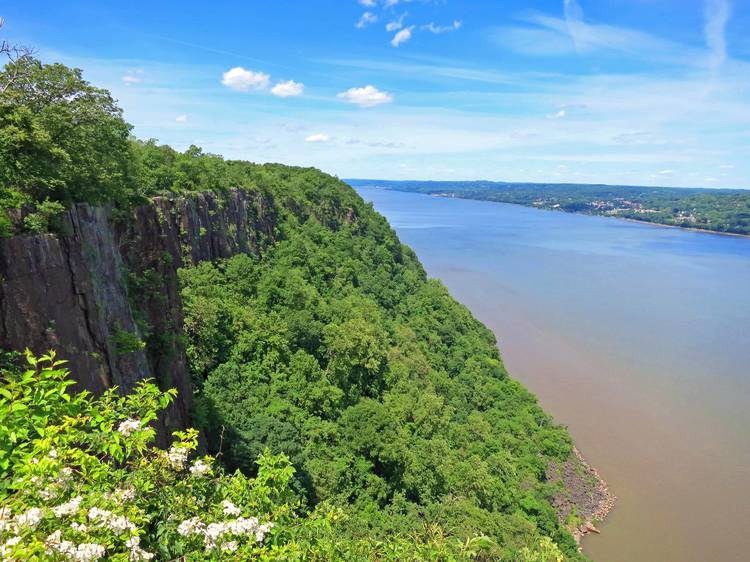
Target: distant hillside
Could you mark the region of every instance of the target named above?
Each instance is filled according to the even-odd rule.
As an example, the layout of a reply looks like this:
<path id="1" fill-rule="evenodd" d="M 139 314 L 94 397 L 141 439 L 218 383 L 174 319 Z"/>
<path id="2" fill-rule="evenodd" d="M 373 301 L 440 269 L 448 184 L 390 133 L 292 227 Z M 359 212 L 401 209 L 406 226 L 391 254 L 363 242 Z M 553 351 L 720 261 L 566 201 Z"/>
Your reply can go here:
<path id="1" fill-rule="evenodd" d="M 354 179 L 346 181 L 355 186 L 377 186 L 400 191 L 518 204 L 539 208 L 630 219 L 671 226 L 745 235 L 750 235 L 750 190 L 730 189 L 682 188 L 577 184 L 557 184 L 515 183 L 480 181 L 402 181 Z"/>

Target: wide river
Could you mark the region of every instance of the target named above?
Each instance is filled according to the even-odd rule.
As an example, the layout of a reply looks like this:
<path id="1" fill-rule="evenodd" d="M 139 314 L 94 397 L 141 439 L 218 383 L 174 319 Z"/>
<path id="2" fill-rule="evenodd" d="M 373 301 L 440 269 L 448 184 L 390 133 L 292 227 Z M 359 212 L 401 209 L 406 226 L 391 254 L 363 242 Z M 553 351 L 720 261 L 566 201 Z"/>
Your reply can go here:
<path id="1" fill-rule="evenodd" d="M 413 247 L 430 275 L 442 280 L 454 296 L 495 332 L 508 371 L 538 396 L 544 408 L 569 429 L 585 457 L 600 471 L 619 500 L 601 529 L 603 533 L 585 538 L 584 551 L 597 562 L 750 561 L 750 239 L 644 225 L 614 219 L 537 210 L 509 204 L 443 198 L 371 188 L 358 188 L 359 193 L 390 221 L 403 242 Z"/>

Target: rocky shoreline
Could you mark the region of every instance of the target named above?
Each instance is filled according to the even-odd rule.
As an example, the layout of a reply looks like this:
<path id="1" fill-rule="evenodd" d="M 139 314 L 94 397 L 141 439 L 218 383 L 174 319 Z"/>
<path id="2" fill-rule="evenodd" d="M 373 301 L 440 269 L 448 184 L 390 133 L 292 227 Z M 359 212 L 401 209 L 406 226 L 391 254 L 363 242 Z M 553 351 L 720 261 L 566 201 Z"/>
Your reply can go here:
<path id="1" fill-rule="evenodd" d="M 566 526 L 579 544 L 584 536 L 590 533 L 600 533 L 597 524 L 605 519 L 615 504 L 616 498 L 609 489 L 607 484 L 601 477 L 596 469 L 589 464 L 575 446 L 569 459 L 562 463 L 552 462 L 548 468 L 547 473 L 547 479 L 551 482 L 560 484 L 552 499 L 552 505 L 556 510 L 562 524 Z"/>

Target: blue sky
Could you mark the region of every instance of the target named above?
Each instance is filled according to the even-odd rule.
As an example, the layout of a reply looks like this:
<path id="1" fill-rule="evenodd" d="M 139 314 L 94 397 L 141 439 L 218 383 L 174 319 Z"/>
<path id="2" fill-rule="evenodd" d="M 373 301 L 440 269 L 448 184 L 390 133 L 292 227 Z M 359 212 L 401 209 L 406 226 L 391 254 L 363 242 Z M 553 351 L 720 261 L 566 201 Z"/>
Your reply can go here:
<path id="1" fill-rule="evenodd" d="M 87 80 L 113 91 L 138 137 L 158 139 L 181 150 L 194 143 L 227 157 L 315 166 L 340 176 L 398 179 L 479 179 L 750 188 L 750 0 L 278 0 L 205 3 L 192 0 L 129 2 L 23 0 L 0 5 L 4 38 L 34 46 L 42 59 L 81 67 Z"/>

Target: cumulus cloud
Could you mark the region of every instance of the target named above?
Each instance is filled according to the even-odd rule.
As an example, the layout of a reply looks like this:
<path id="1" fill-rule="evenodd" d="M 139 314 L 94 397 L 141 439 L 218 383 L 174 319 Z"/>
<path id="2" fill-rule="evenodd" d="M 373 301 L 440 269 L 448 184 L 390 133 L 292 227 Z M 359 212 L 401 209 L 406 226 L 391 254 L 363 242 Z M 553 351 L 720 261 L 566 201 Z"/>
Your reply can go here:
<path id="1" fill-rule="evenodd" d="M 368 25 L 374 23 L 378 20 L 377 16 L 371 12 L 367 11 L 362 14 L 360 18 L 354 26 L 360 29 Z"/>
<path id="2" fill-rule="evenodd" d="M 441 26 L 437 25 L 432 22 L 426 25 L 422 26 L 422 29 L 429 31 L 434 34 L 440 34 L 455 31 L 461 28 L 462 22 L 456 19 L 451 25 Z"/>
<path id="3" fill-rule="evenodd" d="M 359 0 L 359 4 L 360 4 L 366 7 L 375 7 L 377 3 L 376 0 Z"/>
<path id="4" fill-rule="evenodd" d="M 412 38 L 412 31 L 414 30 L 414 26 L 410 26 L 410 27 L 402 29 L 397 33 L 395 35 L 391 41 L 392 47 L 397 47 L 402 44 L 408 41 Z"/>
<path id="5" fill-rule="evenodd" d="M 262 72 L 256 72 L 240 67 L 235 67 L 223 73 L 221 84 L 231 89 L 240 91 L 261 90 L 268 88 L 270 76 Z"/>
<path id="6" fill-rule="evenodd" d="M 320 143 L 327 142 L 331 139 L 328 135 L 320 133 L 314 134 L 305 138 L 305 141 L 309 143 Z"/>
<path id="7" fill-rule="evenodd" d="M 271 93 L 279 97 L 283 98 L 297 96 L 301 95 L 304 91 L 304 84 L 291 80 L 284 82 L 279 82 L 271 89 Z"/>
<path id="8" fill-rule="evenodd" d="M 399 18 L 388 23 L 385 27 L 387 32 L 392 32 L 401 29 L 403 26 L 403 22 L 407 14 L 405 11 Z"/>
<path id="9" fill-rule="evenodd" d="M 336 94 L 338 98 L 349 103 L 355 104 L 361 107 L 373 107 L 382 104 L 391 102 L 393 98 L 391 94 L 387 92 L 383 92 L 371 85 L 364 86 L 366 87 L 352 88 L 342 93 Z"/>
<path id="10" fill-rule="evenodd" d="M 183 114 L 176 117 L 175 120 L 178 123 L 187 123 L 188 121 L 188 116 Z"/>
<path id="11" fill-rule="evenodd" d="M 567 111 L 564 109 L 560 109 L 560 110 L 553 114 L 548 115 L 548 118 L 553 119 L 561 119 L 567 116 Z"/>

